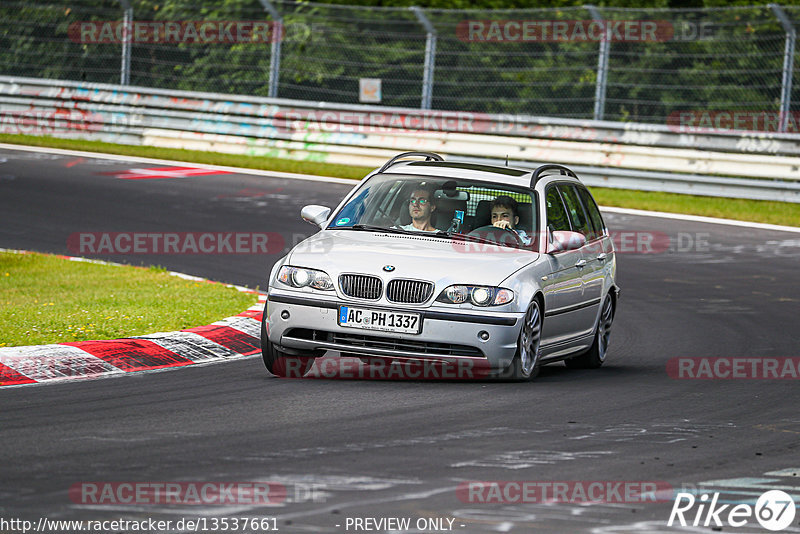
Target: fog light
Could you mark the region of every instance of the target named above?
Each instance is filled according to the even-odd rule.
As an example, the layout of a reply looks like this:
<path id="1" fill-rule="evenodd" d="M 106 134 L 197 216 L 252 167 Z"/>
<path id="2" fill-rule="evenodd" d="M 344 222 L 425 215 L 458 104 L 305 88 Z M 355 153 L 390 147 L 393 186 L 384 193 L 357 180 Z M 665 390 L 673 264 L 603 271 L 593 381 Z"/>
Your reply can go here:
<path id="1" fill-rule="evenodd" d="M 285 320 L 288 320 L 290 317 L 290 312 L 287 310 L 283 310 L 281 313 L 281 318 Z"/>
<path id="2" fill-rule="evenodd" d="M 490 336 L 490 334 L 486 331 L 482 331 L 478 333 L 479 338 L 483 341 L 485 341 L 489 340 Z"/>

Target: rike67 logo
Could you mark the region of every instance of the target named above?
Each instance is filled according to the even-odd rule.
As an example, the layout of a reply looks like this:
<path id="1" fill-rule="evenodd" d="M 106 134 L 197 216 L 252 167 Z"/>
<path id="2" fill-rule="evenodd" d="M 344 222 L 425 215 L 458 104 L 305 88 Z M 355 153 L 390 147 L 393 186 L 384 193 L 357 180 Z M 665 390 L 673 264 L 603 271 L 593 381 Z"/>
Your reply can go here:
<path id="1" fill-rule="evenodd" d="M 754 506 L 742 503 L 736 504 L 719 504 L 720 493 L 704 494 L 697 497 L 693 494 L 681 492 L 676 495 L 672 510 L 668 522 L 668 526 L 672 526 L 676 521 L 681 527 L 692 526 L 710 527 L 716 530 L 721 530 L 723 526 L 740 527 L 746 526 L 754 519 L 764 528 L 771 531 L 780 531 L 792 525 L 796 514 L 795 502 L 789 494 L 780 490 L 771 490 L 764 493 L 759 497 Z"/>

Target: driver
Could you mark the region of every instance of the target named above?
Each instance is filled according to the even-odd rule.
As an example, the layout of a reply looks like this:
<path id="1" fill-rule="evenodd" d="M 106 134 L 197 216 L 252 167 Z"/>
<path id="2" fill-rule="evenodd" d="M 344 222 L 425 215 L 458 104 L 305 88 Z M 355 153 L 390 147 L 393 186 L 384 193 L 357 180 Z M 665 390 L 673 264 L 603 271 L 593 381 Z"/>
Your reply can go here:
<path id="1" fill-rule="evenodd" d="M 432 195 L 430 190 L 422 188 L 416 188 L 411 194 L 408 200 L 408 204 L 409 214 L 412 220 L 410 224 L 400 226 L 403 230 L 421 231 L 430 232 L 437 231 L 437 228 L 432 225 L 431 221 L 432 215 L 436 208 L 432 201 Z"/>
<path id="2" fill-rule="evenodd" d="M 514 231 L 519 237 L 523 245 L 527 246 L 531 244 L 532 238 L 523 230 L 515 227 L 519 223 L 518 208 L 518 202 L 510 196 L 504 195 L 500 195 L 494 199 L 491 205 L 491 221 L 493 226 L 504 229 Z"/>

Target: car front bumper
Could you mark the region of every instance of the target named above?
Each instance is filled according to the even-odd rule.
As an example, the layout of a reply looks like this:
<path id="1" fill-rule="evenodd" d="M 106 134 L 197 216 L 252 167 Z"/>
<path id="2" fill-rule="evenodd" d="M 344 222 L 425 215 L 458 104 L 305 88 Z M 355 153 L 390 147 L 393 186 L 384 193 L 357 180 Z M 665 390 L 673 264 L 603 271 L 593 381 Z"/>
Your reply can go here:
<path id="1" fill-rule="evenodd" d="M 496 369 L 505 369 L 512 361 L 516 352 L 519 330 L 524 314 L 478 310 L 402 307 L 380 304 L 343 301 L 337 298 L 323 299 L 313 295 L 271 291 L 267 301 L 265 319 L 269 340 L 286 352 L 297 355 L 318 351 L 333 351 L 352 355 L 417 360 L 438 360 L 453 361 L 469 359 Z M 419 313 L 422 317 L 422 328 L 420 334 L 403 334 L 343 327 L 338 324 L 339 307 L 344 306 L 390 310 L 394 312 Z M 481 339 L 480 333 L 488 334 L 488 339 Z"/>

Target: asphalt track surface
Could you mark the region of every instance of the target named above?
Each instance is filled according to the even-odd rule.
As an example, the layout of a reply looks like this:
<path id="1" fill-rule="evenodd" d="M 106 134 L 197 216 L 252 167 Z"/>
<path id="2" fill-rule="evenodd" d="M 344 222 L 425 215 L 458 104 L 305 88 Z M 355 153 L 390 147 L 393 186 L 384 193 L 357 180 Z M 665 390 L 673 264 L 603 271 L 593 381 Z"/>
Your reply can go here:
<path id="1" fill-rule="evenodd" d="M 799 380 L 690 380 L 669 378 L 666 363 L 674 357 L 800 357 L 800 240 L 795 234 L 644 217 L 607 214 L 611 230 L 658 232 L 671 237 L 670 249 L 651 254 L 619 254 L 619 279 L 623 292 L 605 367 L 592 371 L 573 371 L 560 364 L 548 366 L 534 383 L 363 380 L 277 379 L 267 374 L 259 358 L 117 378 L 0 390 L 0 518 L 61 519 L 276 517 L 280 532 L 355 532 L 348 518 L 450 518 L 455 532 L 666 532 L 672 497 L 657 503 L 480 503 L 461 500 L 455 489 L 464 481 L 664 481 L 674 488 L 704 486 L 722 493 L 721 500 L 751 502 L 766 487 L 778 486 L 796 497 L 800 494 Z M 72 254 L 66 242 L 74 232 L 270 231 L 280 234 L 288 244 L 315 230 L 298 217 L 304 204 L 335 205 L 349 186 L 232 174 L 169 179 L 123 180 L 113 173 L 151 165 L 0 150 L 0 247 Z M 68 498 L 69 487 L 86 481 L 147 482 L 268 481 L 286 485 L 290 498 L 279 506 L 147 505 L 83 505 Z M 270 266 L 281 255 L 118 255 L 92 257 L 135 264 L 152 264 L 221 281 L 263 288 Z M 754 522 L 751 527 L 724 531 L 767 532 Z M 790 531 L 800 531 L 797 517 Z"/>

